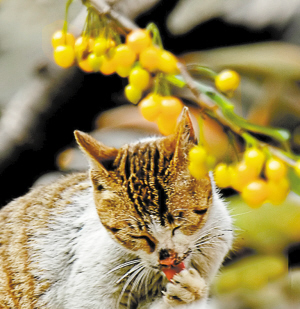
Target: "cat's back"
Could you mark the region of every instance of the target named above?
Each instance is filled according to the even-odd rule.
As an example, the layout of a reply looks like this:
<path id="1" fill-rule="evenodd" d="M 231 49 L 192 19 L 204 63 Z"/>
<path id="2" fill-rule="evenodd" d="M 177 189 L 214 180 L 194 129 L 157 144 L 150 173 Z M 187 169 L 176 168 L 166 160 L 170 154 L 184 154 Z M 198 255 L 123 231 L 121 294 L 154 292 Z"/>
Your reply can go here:
<path id="1" fill-rule="evenodd" d="M 58 215 L 71 203 L 72 198 L 87 189 L 90 185 L 87 174 L 80 173 L 63 177 L 50 185 L 38 187 L 32 190 L 27 194 L 13 201 L 0 210 L 0 307 L 9 308 L 34 308 L 34 301 L 47 289 L 48 281 L 43 282 L 34 276 L 31 268 L 30 261 L 31 256 L 35 254 L 32 250 L 32 243 L 37 237 L 49 233 L 50 223 Z"/>

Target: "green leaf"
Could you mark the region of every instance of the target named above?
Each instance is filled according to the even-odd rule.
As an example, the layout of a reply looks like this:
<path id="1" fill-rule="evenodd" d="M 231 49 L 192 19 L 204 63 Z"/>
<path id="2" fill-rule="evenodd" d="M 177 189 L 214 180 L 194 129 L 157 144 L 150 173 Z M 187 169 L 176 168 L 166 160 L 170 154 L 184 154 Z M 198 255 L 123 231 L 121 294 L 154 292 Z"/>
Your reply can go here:
<path id="1" fill-rule="evenodd" d="M 295 171 L 291 166 L 288 170 L 288 176 L 290 183 L 291 190 L 298 195 L 300 195 L 300 180 L 299 176 L 295 173 Z"/>
<path id="2" fill-rule="evenodd" d="M 266 135 L 280 142 L 284 142 L 288 141 L 290 137 L 290 133 L 287 130 L 279 128 L 265 127 L 251 123 L 236 114 L 231 110 L 225 110 L 223 112 L 225 116 L 236 124 L 243 129 L 254 133 Z"/>
<path id="3" fill-rule="evenodd" d="M 290 137 L 290 134 L 287 130 L 279 128 L 266 127 L 254 124 L 249 122 L 234 112 L 234 105 L 225 97 L 216 91 L 214 88 L 206 86 L 198 82 L 197 84 L 199 91 L 203 93 L 217 104 L 222 111 L 223 115 L 229 120 L 233 123 L 240 127 L 241 129 L 255 133 L 266 135 L 282 143 L 288 141 Z"/>
<path id="4" fill-rule="evenodd" d="M 186 82 L 182 80 L 182 79 L 175 75 L 167 75 L 166 74 L 165 79 L 174 86 L 180 88 L 182 88 L 186 86 Z"/>

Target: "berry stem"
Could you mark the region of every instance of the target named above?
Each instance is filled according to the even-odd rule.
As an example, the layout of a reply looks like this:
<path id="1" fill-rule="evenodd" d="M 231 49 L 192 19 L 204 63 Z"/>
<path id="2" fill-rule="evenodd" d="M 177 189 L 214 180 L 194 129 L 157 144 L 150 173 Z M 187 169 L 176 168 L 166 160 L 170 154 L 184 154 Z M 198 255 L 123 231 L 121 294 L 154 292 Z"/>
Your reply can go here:
<path id="1" fill-rule="evenodd" d="M 138 29 L 138 26 L 128 18 L 127 17 L 122 15 L 116 11 L 111 8 L 105 1 L 101 0 L 82 0 L 83 4 L 89 3 L 97 12 L 100 15 L 104 15 L 108 16 L 128 32 L 129 32 L 134 29 Z"/>
<path id="2" fill-rule="evenodd" d="M 61 30 L 65 33 L 67 33 L 68 29 L 68 21 L 67 23 L 68 18 L 68 14 L 69 8 L 73 1 L 74 0 L 68 0 L 66 4 L 65 12 L 65 16 L 64 21 L 63 30 Z"/>
<path id="3" fill-rule="evenodd" d="M 176 76 L 174 75 L 165 75 L 165 79 L 172 85 L 179 88 L 184 88 L 186 85 L 185 81 L 184 81 Z"/>
<path id="4" fill-rule="evenodd" d="M 157 26 L 153 23 L 151 23 L 147 25 L 146 29 L 150 31 L 152 33 L 153 39 L 154 44 L 158 45 L 161 48 L 159 49 L 163 49 L 163 45 L 159 30 Z"/>
<path id="5" fill-rule="evenodd" d="M 214 80 L 217 75 L 217 73 L 211 69 L 207 67 L 202 66 L 197 64 L 189 64 L 191 65 L 187 65 L 187 68 L 190 73 L 194 75 L 196 74 L 199 75 L 203 76 L 210 79 Z"/>

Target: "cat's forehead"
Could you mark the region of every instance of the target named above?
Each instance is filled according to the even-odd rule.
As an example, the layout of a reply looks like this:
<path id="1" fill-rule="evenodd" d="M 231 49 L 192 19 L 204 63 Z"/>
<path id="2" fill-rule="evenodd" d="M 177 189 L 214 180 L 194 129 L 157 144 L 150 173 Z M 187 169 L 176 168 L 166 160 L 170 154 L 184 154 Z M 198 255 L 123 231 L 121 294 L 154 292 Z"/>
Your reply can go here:
<path id="1" fill-rule="evenodd" d="M 163 216 L 166 211 L 167 193 L 169 183 L 169 179 L 172 173 L 170 164 L 173 156 L 173 153 L 160 146 L 159 139 L 150 139 L 152 140 L 138 142 L 133 144 L 126 145 L 121 148 L 114 163 L 114 168 L 115 172 L 126 192 L 129 198 L 134 205 L 138 213 L 142 216 L 142 214 L 155 214 L 161 216 Z"/>
<path id="2" fill-rule="evenodd" d="M 121 175 L 125 168 L 127 172 L 136 173 L 137 178 L 152 174 L 156 174 L 162 176 L 162 172 L 169 166 L 174 153 L 170 147 L 166 147 L 165 143 L 161 142 L 164 140 L 161 138 L 147 138 L 136 142 L 125 145 L 119 149 L 118 154 L 114 162 L 115 170 L 120 171 Z M 153 170 L 148 172 L 149 169 Z"/>

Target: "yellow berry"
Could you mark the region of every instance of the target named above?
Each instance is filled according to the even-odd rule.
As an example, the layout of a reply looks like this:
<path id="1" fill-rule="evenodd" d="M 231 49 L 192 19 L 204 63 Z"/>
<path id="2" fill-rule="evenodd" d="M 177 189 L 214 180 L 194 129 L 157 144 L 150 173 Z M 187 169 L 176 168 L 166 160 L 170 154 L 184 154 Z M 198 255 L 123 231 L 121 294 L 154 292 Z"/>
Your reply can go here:
<path id="1" fill-rule="evenodd" d="M 226 93 L 229 92 L 233 92 L 239 85 L 240 81 L 240 77 L 238 73 L 232 70 L 224 70 L 218 74 L 215 79 L 215 84 L 217 89 L 222 92 Z"/>
<path id="2" fill-rule="evenodd" d="M 68 45 L 73 47 L 75 42 L 75 39 L 73 34 L 67 32 L 67 33 L 61 30 L 59 30 L 54 33 L 52 37 L 52 46 L 55 48 L 61 45 Z"/>
<path id="3" fill-rule="evenodd" d="M 139 89 L 130 84 L 128 84 L 125 88 L 125 95 L 126 97 L 131 103 L 136 104 L 138 103 L 142 96 L 142 91 Z"/>
<path id="4" fill-rule="evenodd" d="M 74 48 L 77 57 L 80 58 L 87 55 L 84 55 L 93 51 L 94 43 L 94 39 L 89 37 L 83 36 L 81 36 L 75 41 Z"/>
<path id="5" fill-rule="evenodd" d="M 161 104 L 162 106 L 161 111 L 165 118 L 169 118 L 172 119 L 176 118 L 177 119 L 180 114 L 182 110 L 184 105 L 182 101 L 178 98 L 174 96 L 166 96 L 162 98 Z"/>
<path id="6" fill-rule="evenodd" d="M 75 60 L 75 55 L 73 47 L 72 47 L 68 45 L 60 45 L 62 46 L 57 46 L 54 51 L 54 59 L 56 63 L 57 64 L 62 67 L 65 68 L 67 68 L 73 65 Z"/>
<path id="7" fill-rule="evenodd" d="M 128 77 L 132 69 L 132 67 L 130 66 L 127 67 L 123 66 L 117 66 L 116 68 L 116 72 L 119 76 L 123 78 Z"/>
<path id="8" fill-rule="evenodd" d="M 160 59 L 160 55 L 161 51 L 160 49 L 154 46 L 149 46 L 149 47 L 145 49 L 141 52 L 139 57 L 139 61 L 142 67 L 152 72 L 153 71 L 155 71 L 158 67 Z"/>
<path id="9" fill-rule="evenodd" d="M 262 180 L 263 179 L 259 179 L 251 182 L 243 188 L 242 193 L 242 197 L 247 204 L 251 207 L 253 208 L 257 208 L 261 206 L 266 200 L 268 196 L 268 187 L 266 181 Z"/>
<path id="10" fill-rule="evenodd" d="M 151 121 L 155 121 L 160 113 L 161 109 L 161 101 L 162 97 L 160 95 L 152 93 L 150 93 L 140 102 L 139 106 L 141 113 L 146 120 Z"/>
<path id="11" fill-rule="evenodd" d="M 286 176 L 287 172 L 287 166 L 281 160 L 273 158 L 270 158 L 266 163 L 265 169 L 265 173 L 266 177 L 270 180 L 277 181 Z"/>
<path id="12" fill-rule="evenodd" d="M 142 90 L 146 90 L 148 88 L 150 80 L 150 76 L 149 72 L 144 69 L 140 68 L 136 68 L 132 69 L 129 75 L 129 83 Z"/>
<path id="13" fill-rule="evenodd" d="M 106 54 L 109 49 L 115 46 L 115 42 L 113 40 L 104 38 L 105 37 L 100 37 L 96 39 L 94 44 L 93 51 L 97 56 L 100 56 Z"/>
<path id="14" fill-rule="evenodd" d="M 203 164 L 198 164 L 194 162 L 189 162 L 188 169 L 192 176 L 198 179 L 204 178 L 207 175 L 208 171 L 205 165 Z"/>
<path id="15" fill-rule="evenodd" d="M 258 174 L 260 173 L 266 158 L 266 157 L 263 151 L 255 147 L 253 147 L 248 149 L 247 149 L 244 154 L 244 160 L 247 166 L 254 168 L 257 172 Z"/>
<path id="16" fill-rule="evenodd" d="M 274 205 L 279 205 L 283 203 L 287 196 L 289 192 L 290 187 L 288 179 L 284 177 L 277 181 L 272 181 L 272 180 L 267 182 L 268 188 L 268 200 Z"/>
<path id="17" fill-rule="evenodd" d="M 106 56 L 101 56 L 103 57 L 103 61 L 100 67 L 100 72 L 105 75 L 110 75 L 114 73 L 115 73 L 116 69 L 116 64 L 113 58 L 110 58 Z"/>
<path id="18" fill-rule="evenodd" d="M 231 176 L 231 185 L 234 189 L 238 191 L 242 191 L 245 186 L 249 183 L 254 180 L 258 177 L 257 171 L 250 166 L 249 166 L 244 162 L 240 162 L 232 168 L 230 178 Z"/>
<path id="19" fill-rule="evenodd" d="M 128 34 L 126 38 L 126 43 L 129 47 L 131 49 L 136 53 L 138 54 L 140 53 L 151 44 L 152 39 L 148 31 L 143 29 L 135 29 Z"/>
<path id="20" fill-rule="evenodd" d="M 93 68 L 90 64 L 88 58 L 84 59 L 83 59 L 78 62 L 78 65 L 81 69 L 82 70 L 89 73 L 92 72 L 93 72 Z"/>
<path id="21" fill-rule="evenodd" d="M 178 60 L 177 59 L 171 52 L 164 50 L 160 53 L 160 54 L 158 66 L 158 70 L 162 71 L 163 73 L 170 74 L 177 74 L 179 71 L 177 65 Z"/>
<path id="22" fill-rule="evenodd" d="M 177 119 L 173 119 L 165 118 L 164 115 L 160 114 L 159 114 L 157 118 L 157 123 L 159 131 L 164 135 L 169 135 L 174 133 L 177 123 Z"/>
<path id="23" fill-rule="evenodd" d="M 194 162 L 196 164 L 204 164 L 206 161 L 207 157 L 207 153 L 204 147 L 198 145 L 196 146 L 195 146 L 190 150 L 188 155 L 189 159 L 190 162 Z"/>
<path id="24" fill-rule="evenodd" d="M 128 47 L 128 46 L 124 44 L 120 44 L 115 48 L 115 52 L 114 56 L 115 60 L 117 66 L 122 66 L 126 67 L 130 66 L 135 62 L 136 58 L 136 53 Z"/>
<path id="25" fill-rule="evenodd" d="M 214 178 L 217 186 L 221 188 L 225 188 L 230 186 L 231 182 L 230 171 L 229 173 L 228 165 L 227 165 L 224 163 L 220 163 L 215 167 L 214 172 Z"/>
<path id="26" fill-rule="evenodd" d="M 100 57 L 95 54 L 96 53 L 91 53 L 90 55 L 89 53 L 88 59 L 87 57 L 89 65 L 92 69 L 94 72 L 99 71 L 101 64 L 102 66 L 103 61 L 103 57 L 100 56 Z"/>

